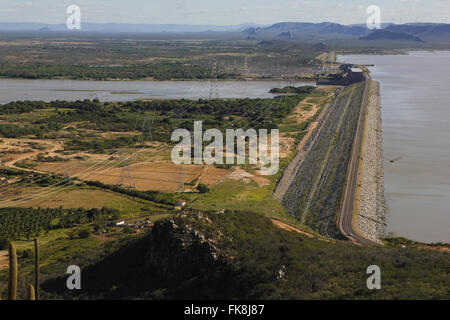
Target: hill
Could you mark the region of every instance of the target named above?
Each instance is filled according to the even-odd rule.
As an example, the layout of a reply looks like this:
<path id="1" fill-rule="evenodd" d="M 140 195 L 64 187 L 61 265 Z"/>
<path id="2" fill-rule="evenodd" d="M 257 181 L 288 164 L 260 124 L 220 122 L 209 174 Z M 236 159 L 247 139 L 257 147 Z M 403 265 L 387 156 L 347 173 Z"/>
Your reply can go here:
<path id="1" fill-rule="evenodd" d="M 379 29 L 381 30 L 376 30 L 374 31 L 370 34 L 366 36 L 358 38 L 361 40 L 384 40 L 405 41 L 420 42 L 424 42 L 423 40 L 417 37 L 407 33 L 391 31 L 383 29 Z"/>
<path id="2" fill-rule="evenodd" d="M 361 247 L 345 242 L 333 242 L 310 238 L 298 233 L 283 230 L 275 226 L 271 220 L 261 215 L 244 212 L 188 212 L 169 220 L 157 223 L 148 235 L 126 246 L 96 263 L 83 268 L 83 291 L 76 297 L 83 299 L 100 298 L 195 299 L 448 299 L 450 257 L 448 253 L 411 249 L 398 247 L 374 248 Z M 65 288 L 66 275 L 60 278 L 48 281 L 43 286 L 46 295 L 74 298 Z M 379 265 L 382 271 L 382 290 L 369 291 L 366 285 L 366 268 L 371 265 Z"/>
<path id="3" fill-rule="evenodd" d="M 282 22 L 266 27 L 251 27 L 244 30 L 243 34 L 254 39 L 267 40 L 286 39 L 307 42 L 321 42 L 355 44 L 365 45 L 365 40 L 376 40 L 378 44 L 388 44 L 391 46 L 397 42 L 401 43 L 414 42 L 418 44 L 426 42 L 430 46 L 442 44 L 447 46 L 450 41 L 450 24 L 437 24 L 430 23 L 394 25 L 396 24 L 383 24 L 382 29 L 376 30 L 369 30 L 365 24 L 345 25 L 330 22 L 316 23 L 290 22 Z"/>
<path id="4" fill-rule="evenodd" d="M 450 24 L 445 24 L 423 23 L 418 23 L 416 24 L 391 25 L 386 28 L 387 31 L 406 33 L 420 38 L 426 41 L 450 41 Z"/>
<path id="5" fill-rule="evenodd" d="M 364 26 L 348 26 L 335 23 L 326 22 L 320 23 L 285 22 L 272 25 L 268 27 L 252 27 L 245 30 L 242 32 L 251 36 L 255 36 L 259 38 L 276 38 L 285 37 L 288 33 L 291 38 L 324 39 L 336 37 L 350 37 L 361 36 L 367 34 L 368 29 Z"/>
<path id="6" fill-rule="evenodd" d="M 82 24 L 81 32 L 114 33 L 163 33 L 167 32 L 172 33 L 191 33 L 212 31 L 217 32 L 239 32 L 247 28 L 258 26 L 250 23 L 229 26 L 213 25 L 196 25 L 174 24 L 137 24 L 115 23 L 91 23 L 87 22 Z M 24 23 L 0 23 L 0 31 L 40 31 L 69 32 L 65 24 Z"/>

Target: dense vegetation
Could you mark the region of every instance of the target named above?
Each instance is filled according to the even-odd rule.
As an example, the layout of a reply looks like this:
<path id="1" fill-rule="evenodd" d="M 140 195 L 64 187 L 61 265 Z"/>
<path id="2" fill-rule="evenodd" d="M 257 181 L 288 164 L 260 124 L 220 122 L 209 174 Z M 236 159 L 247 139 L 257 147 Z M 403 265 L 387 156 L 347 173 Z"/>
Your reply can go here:
<path id="1" fill-rule="evenodd" d="M 213 61 L 217 54 L 217 75 L 219 79 L 243 78 L 247 66 L 250 73 L 266 77 L 280 76 L 288 70 L 300 73 L 304 66 L 310 67 L 320 52 L 314 46 L 286 42 L 262 43 L 252 40 L 245 41 L 206 39 L 211 36 L 204 32 L 199 40 L 190 38 L 172 39 L 166 34 L 162 40 L 160 35 L 145 35 L 135 34 L 109 36 L 104 38 L 89 34 L 73 36 L 67 33 L 64 37 L 40 33 L 38 38 L 23 33 L 21 37 L 12 39 L 6 34 L 0 35 L 2 42 L 12 44 L 0 47 L 0 76 L 5 77 L 35 79 L 61 78 L 106 80 L 121 79 L 140 79 L 153 78 L 158 80 L 179 79 L 210 79 Z"/>
<path id="2" fill-rule="evenodd" d="M 105 219 L 117 219 L 118 210 L 106 208 L 98 209 L 91 209 L 87 210 L 82 208 L 74 209 L 65 209 L 61 208 L 4 208 L 0 209 L 0 239 L 15 240 L 29 240 L 36 236 L 39 237 L 45 231 L 61 228 L 71 228 L 75 226 L 91 223 L 98 221 L 105 221 Z"/>
<path id="3" fill-rule="evenodd" d="M 280 124 L 287 115 L 291 113 L 295 106 L 314 89 L 307 86 L 307 89 L 301 89 L 301 94 L 279 97 L 271 99 L 242 99 L 188 100 L 184 99 L 176 100 L 138 101 L 111 103 L 104 103 L 96 99 L 71 102 L 65 101 L 54 101 L 50 102 L 36 101 L 17 101 L 0 106 L 0 114 L 6 115 L 23 114 L 23 112 L 46 111 L 46 115 L 24 124 L 0 124 L 0 136 L 13 138 L 34 135 L 39 138 L 50 137 L 52 132 L 56 132 L 64 127 L 71 132 L 67 134 L 66 149 L 71 150 L 81 150 L 102 152 L 106 150 L 142 143 L 150 139 L 157 141 L 169 142 L 172 131 L 177 128 L 186 128 L 192 132 L 195 120 L 203 122 L 203 129 L 218 128 L 222 130 L 226 128 L 246 128 L 250 126 L 256 130 L 261 128 L 274 129 Z M 77 129 L 91 129 L 104 132 L 126 132 L 145 131 L 144 136 L 91 139 L 81 139 L 72 132 Z M 67 125 L 76 123 L 76 128 Z"/>
<path id="4" fill-rule="evenodd" d="M 96 80 L 107 80 L 128 79 L 132 80 L 145 79 L 165 80 L 178 79 L 209 79 L 211 76 L 211 69 L 204 66 L 184 64 L 176 62 L 164 61 L 158 63 L 111 66 L 70 65 L 33 64 L 23 65 L 0 64 L 0 77 L 34 79 L 43 79 L 66 78 L 77 80 L 85 80 L 89 79 Z M 230 78 L 232 76 L 223 73 L 219 73 L 217 78 L 222 79 Z"/>
<path id="5" fill-rule="evenodd" d="M 23 126 L 11 124 L 0 124 L 0 136 L 8 138 L 14 138 L 21 137 L 29 135 L 34 135 L 39 138 L 45 137 L 44 135 L 53 131 L 62 130 L 62 125 L 55 123 L 48 124 L 34 125 L 29 126 L 27 125 Z"/>
<path id="6" fill-rule="evenodd" d="M 286 94 L 286 93 L 291 94 L 309 94 L 313 92 L 315 88 L 316 87 L 310 86 L 300 86 L 302 87 L 286 86 L 288 87 L 280 88 L 272 88 L 270 91 L 270 93 L 279 94 L 283 93 Z"/>
<path id="7" fill-rule="evenodd" d="M 191 212 L 168 221 L 157 223 L 149 236 L 129 244 L 104 259 L 83 269 L 86 285 L 83 291 L 74 294 L 79 298 L 134 298 L 167 299 L 176 298 L 211 299 L 447 299 L 449 286 L 448 269 L 450 265 L 449 254 L 398 248 L 365 248 L 342 242 L 335 243 L 306 238 L 298 234 L 278 229 L 270 220 L 259 215 L 245 212 L 227 212 L 223 214 Z M 379 265 L 382 271 L 382 290 L 367 290 L 366 282 L 367 278 L 366 270 L 369 265 Z M 53 296 L 73 298 L 73 294 L 61 289 L 66 278 L 62 276 L 44 284 L 45 291 Z"/>
<path id="8" fill-rule="evenodd" d="M 49 174 L 41 173 L 31 173 L 27 171 L 18 170 L 14 169 L 0 168 L 0 175 L 4 177 L 18 177 L 17 184 L 22 185 L 31 185 L 43 187 L 47 187 L 51 185 L 60 184 L 68 185 L 72 183 L 73 178 L 69 181 L 64 177 L 60 175 Z M 0 186 L 0 192 L 5 190 L 3 189 L 9 186 Z"/>

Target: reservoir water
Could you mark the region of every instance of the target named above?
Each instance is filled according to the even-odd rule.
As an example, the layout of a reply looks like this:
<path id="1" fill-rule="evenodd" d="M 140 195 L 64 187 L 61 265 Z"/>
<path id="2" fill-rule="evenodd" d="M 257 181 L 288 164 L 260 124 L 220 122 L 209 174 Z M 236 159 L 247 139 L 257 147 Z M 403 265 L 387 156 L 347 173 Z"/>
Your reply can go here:
<path id="1" fill-rule="evenodd" d="M 0 79 L 0 103 L 4 103 L 19 100 L 41 100 L 45 101 L 58 100 L 66 100 L 71 101 L 97 98 L 103 101 L 127 101 L 141 99 L 176 99 L 183 98 L 190 99 L 209 98 L 211 86 L 210 81 L 88 81 L 66 80 L 34 80 L 12 79 Z M 289 85 L 289 82 L 281 81 L 217 81 L 219 97 L 224 98 L 269 98 L 275 96 L 269 93 L 271 88 Z M 295 85 L 314 85 L 314 83 L 299 82 Z"/>
<path id="2" fill-rule="evenodd" d="M 340 61 L 362 64 L 376 64 L 371 69 L 373 78 L 381 82 L 381 97 L 383 112 L 383 129 L 385 168 L 385 187 L 388 209 L 387 213 L 388 231 L 397 236 L 403 236 L 423 242 L 450 242 L 450 91 L 449 87 L 450 71 L 450 52 L 413 52 L 408 55 L 385 56 L 365 55 L 339 56 Z M 103 101 L 124 101 L 140 99 L 175 99 L 179 98 L 196 99 L 209 97 L 211 85 L 209 81 L 96 81 L 0 79 L 0 103 L 18 100 L 77 100 L 98 98 Z M 289 82 L 275 81 L 218 81 L 218 89 L 220 98 L 255 98 L 274 97 L 269 92 L 270 88 L 287 86 Z M 298 83 L 296 85 L 311 85 L 311 83 Z"/>
<path id="3" fill-rule="evenodd" d="M 381 94 L 383 129 L 383 138 L 385 174 L 385 189 L 387 204 L 387 232 L 422 242 L 450 242 L 450 50 L 439 52 L 412 52 L 407 55 L 360 55 L 340 56 L 338 61 L 359 64 L 375 64 L 371 69 L 373 78 L 381 83 Z"/>

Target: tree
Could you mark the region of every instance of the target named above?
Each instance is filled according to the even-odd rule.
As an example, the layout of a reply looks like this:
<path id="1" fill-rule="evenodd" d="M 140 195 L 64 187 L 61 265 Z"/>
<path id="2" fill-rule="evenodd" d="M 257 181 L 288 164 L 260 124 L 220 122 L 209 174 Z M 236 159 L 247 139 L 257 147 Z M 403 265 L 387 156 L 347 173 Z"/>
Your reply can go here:
<path id="1" fill-rule="evenodd" d="M 0 250 L 6 250 L 8 248 L 9 244 L 9 240 L 5 238 L 0 238 Z"/>
<path id="2" fill-rule="evenodd" d="M 207 185 L 203 184 L 199 184 L 197 187 L 197 189 L 199 192 L 204 194 L 205 193 L 209 192 L 210 190 L 210 189 Z"/>

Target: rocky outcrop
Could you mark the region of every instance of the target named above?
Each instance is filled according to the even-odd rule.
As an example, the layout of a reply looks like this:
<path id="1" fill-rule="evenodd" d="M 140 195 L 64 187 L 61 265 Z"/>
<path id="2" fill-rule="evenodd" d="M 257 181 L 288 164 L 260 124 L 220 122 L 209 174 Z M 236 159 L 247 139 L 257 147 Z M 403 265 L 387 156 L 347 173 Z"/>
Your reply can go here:
<path id="1" fill-rule="evenodd" d="M 360 195 L 359 210 L 357 218 L 357 225 L 361 234 L 371 240 L 379 242 L 385 233 L 385 203 L 383 175 L 384 177 L 383 160 L 381 114 L 380 94 L 378 82 L 372 81 L 370 91 L 364 137 L 364 147 L 362 153 L 362 163 Z"/>
<path id="2" fill-rule="evenodd" d="M 156 224 L 149 236 L 149 245 L 145 260 L 147 266 L 156 268 L 162 277 L 172 280 L 178 280 L 180 277 L 187 278 L 214 266 L 218 263 L 218 255 L 216 245 L 203 234 L 192 226 L 187 225 L 179 226 L 173 219 L 165 222 Z M 198 212 L 199 219 L 205 218 L 204 223 L 208 223 L 207 218 Z"/>

